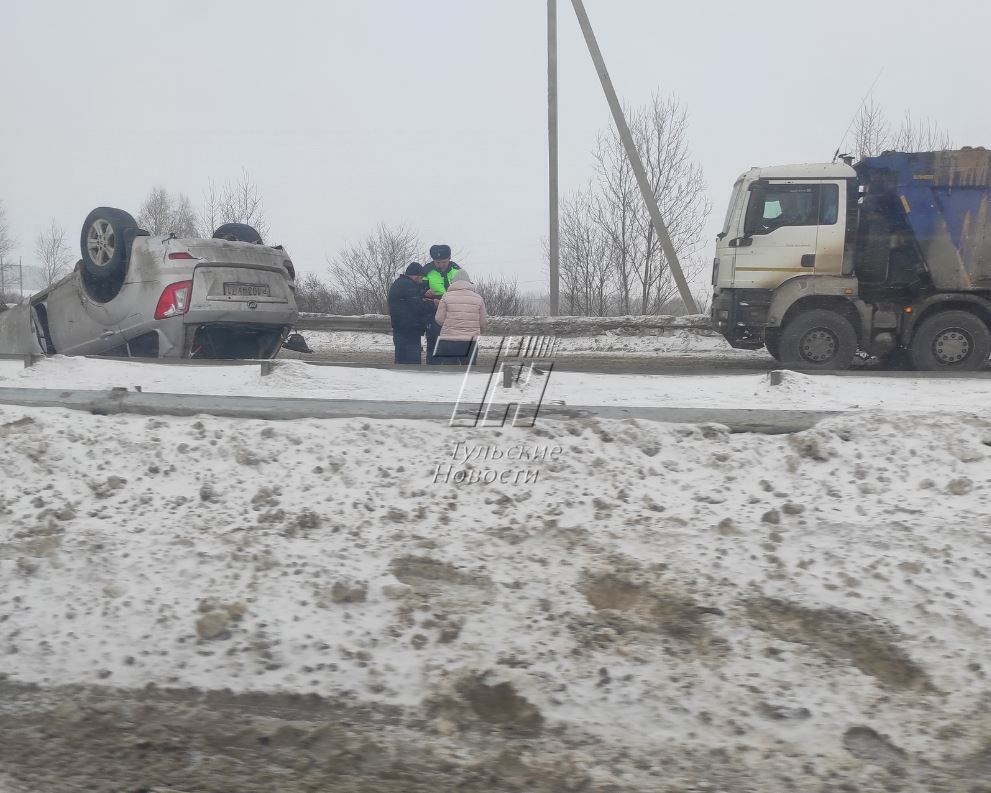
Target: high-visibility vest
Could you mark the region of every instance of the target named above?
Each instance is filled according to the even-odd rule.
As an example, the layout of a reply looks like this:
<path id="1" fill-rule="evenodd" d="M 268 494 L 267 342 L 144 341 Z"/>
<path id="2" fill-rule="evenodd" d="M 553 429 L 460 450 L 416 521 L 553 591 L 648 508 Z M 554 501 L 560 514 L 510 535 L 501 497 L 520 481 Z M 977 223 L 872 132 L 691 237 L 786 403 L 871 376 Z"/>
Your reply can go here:
<path id="1" fill-rule="evenodd" d="M 460 268 L 458 264 L 452 261 L 445 273 L 441 273 L 434 263 L 430 262 L 426 267 L 424 275 L 424 279 L 432 291 L 438 295 L 442 296 L 447 290 L 453 280 L 454 275 Z"/>

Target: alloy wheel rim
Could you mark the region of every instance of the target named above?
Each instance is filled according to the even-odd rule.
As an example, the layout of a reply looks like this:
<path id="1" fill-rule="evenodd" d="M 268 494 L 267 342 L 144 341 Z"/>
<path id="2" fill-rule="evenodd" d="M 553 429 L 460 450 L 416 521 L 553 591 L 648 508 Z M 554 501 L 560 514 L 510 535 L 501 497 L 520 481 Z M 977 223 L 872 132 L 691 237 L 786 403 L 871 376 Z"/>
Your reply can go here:
<path id="1" fill-rule="evenodd" d="M 90 227 L 87 237 L 87 250 L 92 261 L 100 266 L 105 266 L 113 259 L 116 241 L 113 229 L 109 222 L 99 218 Z"/>

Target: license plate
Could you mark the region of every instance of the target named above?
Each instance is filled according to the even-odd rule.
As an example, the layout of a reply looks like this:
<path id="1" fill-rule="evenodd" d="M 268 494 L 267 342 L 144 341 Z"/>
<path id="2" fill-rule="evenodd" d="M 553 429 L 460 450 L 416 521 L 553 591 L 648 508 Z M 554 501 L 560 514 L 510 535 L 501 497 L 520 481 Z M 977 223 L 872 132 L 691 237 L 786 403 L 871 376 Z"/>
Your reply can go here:
<path id="1" fill-rule="evenodd" d="M 223 284 L 224 296 L 251 297 L 270 296 L 269 284 L 228 283 Z"/>

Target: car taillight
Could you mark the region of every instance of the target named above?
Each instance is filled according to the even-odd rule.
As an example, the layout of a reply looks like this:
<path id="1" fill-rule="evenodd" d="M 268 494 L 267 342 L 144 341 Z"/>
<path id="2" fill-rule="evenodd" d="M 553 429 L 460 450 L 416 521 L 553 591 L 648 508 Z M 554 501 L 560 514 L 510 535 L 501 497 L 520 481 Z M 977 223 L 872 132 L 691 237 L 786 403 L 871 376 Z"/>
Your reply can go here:
<path id="1" fill-rule="evenodd" d="M 192 260 L 196 257 L 187 252 L 173 252 L 168 254 L 168 259 L 173 260 Z"/>
<path id="2" fill-rule="evenodd" d="M 192 281 L 184 281 L 169 285 L 163 292 L 158 302 L 154 315 L 156 320 L 182 315 L 188 312 L 192 285 Z"/>

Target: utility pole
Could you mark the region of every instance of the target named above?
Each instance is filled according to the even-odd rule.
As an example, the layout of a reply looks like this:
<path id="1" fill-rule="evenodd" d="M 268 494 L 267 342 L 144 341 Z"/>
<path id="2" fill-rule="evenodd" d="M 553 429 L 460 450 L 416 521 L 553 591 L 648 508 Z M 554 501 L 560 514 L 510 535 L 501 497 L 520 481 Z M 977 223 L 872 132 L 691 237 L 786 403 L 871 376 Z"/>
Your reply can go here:
<path id="1" fill-rule="evenodd" d="M 676 253 L 649 182 L 644 166 L 637 150 L 593 31 L 582 0 L 571 0 L 616 125 L 665 256 L 669 264 L 681 297 L 689 313 L 698 313 L 698 308 L 687 284 Z"/>
<path id="2" fill-rule="evenodd" d="M 548 134 L 549 212 L 549 255 L 550 277 L 550 316 L 559 316 L 559 196 L 558 173 L 558 120 L 557 71 L 557 15 L 556 0 L 547 0 L 547 15 L 548 59 L 547 63 L 548 79 Z"/>

